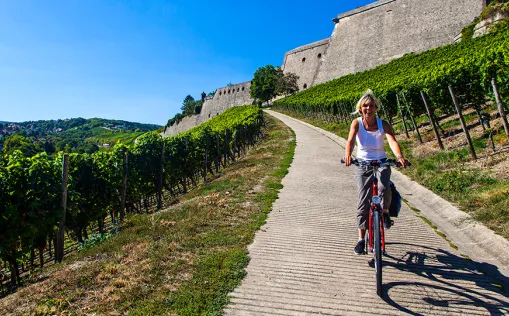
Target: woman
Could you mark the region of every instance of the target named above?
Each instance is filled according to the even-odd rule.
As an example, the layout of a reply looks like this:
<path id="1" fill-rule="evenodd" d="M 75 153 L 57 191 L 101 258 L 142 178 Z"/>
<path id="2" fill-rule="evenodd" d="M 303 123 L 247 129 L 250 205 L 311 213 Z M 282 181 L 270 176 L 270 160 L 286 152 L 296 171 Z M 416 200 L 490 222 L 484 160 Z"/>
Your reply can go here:
<path id="1" fill-rule="evenodd" d="M 351 166 L 351 156 L 356 142 L 358 146 L 357 155 L 357 159 L 368 160 L 382 160 L 386 159 L 386 154 L 384 150 L 384 134 L 387 139 L 391 149 L 403 167 L 407 166 L 408 162 L 403 156 L 399 145 L 395 138 L 392 126 L 386 122 L 375 116 L 381 102 L 376 98 L 371 90 L 368 90 L 360 99 L 357 104 L 355 113 L 359 113 L 362 116 L 352 121 L 348 139 L 346 145 L 346 150 L 344 160 L 346 166 Z M 365 243 L 364 239 L 368 219 L 371 200 L 371 177 L 373 172 L 373 168 L 368 166 L 358 166 L 355 173 L 358 190 L 359 200 L 357 210 L 357 217 L 359 232 L 359 240 L 354 250 L 355 254 L 363 254 L 365 247 Z M 378 190 L 382 199 L 384 228 L 389 229 L 391 225 L 391 221 L 388 213 L 388 209 L 390 205 L 392 193 L 389 184 L 391 169 L 387 166 L 378 169 Z"/>

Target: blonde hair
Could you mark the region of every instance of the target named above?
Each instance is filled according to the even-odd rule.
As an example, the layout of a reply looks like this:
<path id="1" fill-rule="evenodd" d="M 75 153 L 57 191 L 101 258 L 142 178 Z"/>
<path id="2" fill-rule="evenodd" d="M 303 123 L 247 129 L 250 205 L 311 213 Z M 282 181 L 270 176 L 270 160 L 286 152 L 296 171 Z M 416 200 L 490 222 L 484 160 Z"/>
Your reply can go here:
<path id="1" fill-rule="evenodd" d="M 371 101 L 373 102 L 376 108 L 377 111 L 381 103 L 379 99 L 376 97 L 371 89 L 368 89 L 359 100 L 356 105 L 356 111 L 351 114 L 360 114 L 362 106 L 368 102 Z"/>

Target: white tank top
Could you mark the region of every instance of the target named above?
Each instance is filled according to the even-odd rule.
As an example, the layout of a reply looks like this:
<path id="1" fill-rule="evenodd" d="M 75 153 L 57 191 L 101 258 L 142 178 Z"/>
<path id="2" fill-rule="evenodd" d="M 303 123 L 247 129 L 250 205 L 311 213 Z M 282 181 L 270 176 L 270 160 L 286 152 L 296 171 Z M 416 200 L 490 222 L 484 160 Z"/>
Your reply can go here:
<path id="1" fill-rule="evenodd" d="M 383 128 L 382 120 L 378 117 L 377 120 L 378 130 L 373 132 L 365 130 L 362 120 L 362 118 L 358 118 L 359 125 L 359 129 L 356 137 L 356 141 L 358 146 L 357 153 L 357 158 L 365 160 L 377 160 L 381 159 L 386 158 L 386 154 L 384 148 L 384 140 L 385 134 Z"/>

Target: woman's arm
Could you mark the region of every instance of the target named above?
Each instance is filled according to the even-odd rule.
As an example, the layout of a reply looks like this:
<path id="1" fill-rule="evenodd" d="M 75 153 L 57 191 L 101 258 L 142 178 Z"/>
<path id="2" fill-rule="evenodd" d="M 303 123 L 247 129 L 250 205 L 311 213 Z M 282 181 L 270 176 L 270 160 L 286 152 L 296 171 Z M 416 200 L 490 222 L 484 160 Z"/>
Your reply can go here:
<path id="1" fill-rule="evenodd" d="M 346 167 L 351 165 L 351 157 L 353 150 L 355 146 L 355 138 L 357 133 L 359 129 L 359 124 L 357 119 L 356 119 L 354 120 L 353 120 L 350 128 L 348 140 L 346 142 L 345 155 L 344 159 Z"/>
<path id="2" fill-rule="evenodd" d="M 395 137 L 394 132 L 394 131 L 391 125 L 385 121 L 382 121 L 384 131 L 390 147 L 392 151 L 397 158 L 396 159 L 405 169 L 408 164 L 408 161 L 403 157 L 400 146 Z"/>

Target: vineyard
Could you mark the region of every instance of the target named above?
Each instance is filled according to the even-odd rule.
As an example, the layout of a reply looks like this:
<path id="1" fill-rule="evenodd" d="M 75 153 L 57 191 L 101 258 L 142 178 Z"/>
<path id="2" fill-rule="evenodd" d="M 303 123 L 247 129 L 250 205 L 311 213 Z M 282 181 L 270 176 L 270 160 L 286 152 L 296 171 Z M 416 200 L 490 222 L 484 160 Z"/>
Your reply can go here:
<path id="1" fill-rule="evenodd" d="M 404 156 L 412 162 L 412 167 L 404 171 L 407 176 L 458 206 L 461 210 L 471 215 L 473 219 L 484 224 L 496 233 L 509 239 L 509 220 L 506 195 L 509 181 L 509 125 L 507 119 L 509 99 L 509 18 L 493 26 L 488 34 L 447 46 L 434 49 L 418 54 L 408 54 L 389 63 L 365 72 L 345 76 L 311 88 L 273 103 L 273 109 L 334 132 L 345 139 L 348 135 L 357 101 L 370 88 L 383 102 L 377 114 L 389 122 L 399 134 L 407 136 L 400 141 Z M 390 153 L 388 145 L 385 150 Z"/>
<path id="2" fill-rule="evenodd" d="M 146 132 L 118 132 L 116 133 L 105 133 L 92 137 L 86 138 L 86 141 L 98 144 L 100 146 L 104 146 L 104 144 L 108 144 L 109 146 L 113 146 L 118 142 L 126 144 L 133 144 L 136 138 L 144 134 Z"/>
<path id="3" fill-rule="evenodd" d="M 349 75 L 315 86 L 286 98 L 273 102 L 274 109 L 322 119 L 332 123 L 349 122 L 357 100 L 369 87 L 382 101 L 381 114 L 390 121 L 395 116 L 416 117 L 426 113 L 426 101 L 434 115 L 449 114 L 456 112 L 451 94 L 452 90 L 458 96 L 462 107 L 473 107 L 482 122 L 482 108 L 488 100 L 496 101 L 494 90 L 498 90 L 501 99 L 506 100 L 509 96 L 509 23 L 505 21 L 494 26 L 491 33 L 477 38 L 415 54 L 408 54 L 389 63 L 364 72 Z"/>
<path id="4" fill-rule="evenodd" d="M 158 209 L 162 208 L 166 196 L 175 197 L 188 191 L 236 159 L 259 139 L 263 122 L 262 110 L 252 106 L 244 106 L 230 109 L 205 123 L 175 137 L 163 138 L 154 132 L 145 134 L 138 138 L 136 144 L 129 146 L 119 143 L 109 152 L 97 152 L 93 154 L 68 154 L 60 153 L 54 158 L 49 158 L 44 152 L 27 158 L 19 151 L 0 158 L 0 261 L 6 272 L 10 272 L 10 284 L 16 285 L 21 283 L 20 273 L 35 265 L 35 258 L 39 257 L 39 265 L 43 266 L 48 256 L 59 262 L 63 259 L 64 247 L 77 242 L 81 245 L 85 245 L 94 229 L 101 236 L 117 229 L 127 213 L 148 213 L 154 203 Z M 0 287 L 9 278 L 0 270 Z"/>

